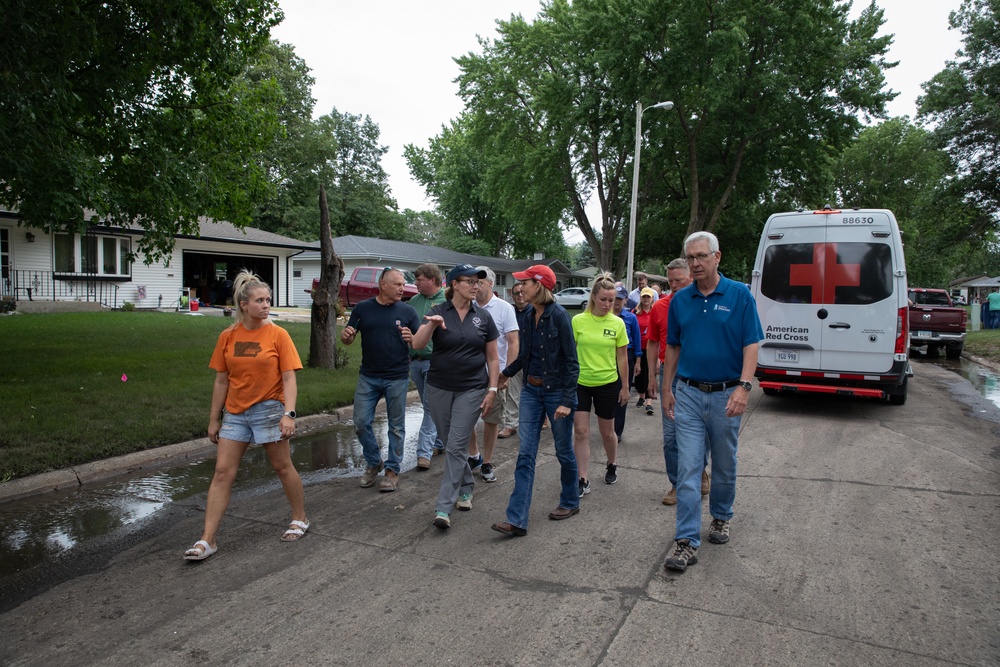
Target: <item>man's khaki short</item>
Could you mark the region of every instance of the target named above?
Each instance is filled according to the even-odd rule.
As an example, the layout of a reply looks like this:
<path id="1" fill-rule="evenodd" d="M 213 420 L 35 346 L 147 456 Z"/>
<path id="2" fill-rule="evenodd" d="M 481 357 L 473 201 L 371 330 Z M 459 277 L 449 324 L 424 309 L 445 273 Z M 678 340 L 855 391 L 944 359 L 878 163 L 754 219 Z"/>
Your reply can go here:
<path id="1" fill-rule="evenodd" d="M 506 390 L 499 390 L 494 398 L 492 406 L 488 412 L 482 414 L 482 418 L 485 423 L 500 425 L 503 420 L 503 406 Z"/>

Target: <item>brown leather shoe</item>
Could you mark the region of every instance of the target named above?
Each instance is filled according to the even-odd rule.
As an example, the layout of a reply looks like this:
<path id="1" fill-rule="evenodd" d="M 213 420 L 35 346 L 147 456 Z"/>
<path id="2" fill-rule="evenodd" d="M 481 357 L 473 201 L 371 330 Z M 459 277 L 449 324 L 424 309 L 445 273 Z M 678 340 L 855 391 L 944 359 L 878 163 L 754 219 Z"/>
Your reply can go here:
<path id="1" fill-rule="evenodd" d="M 417 469 L 422 470 L 426 470 L 431 468 L 431 459 L 424 457 L 418 457 L 417 465 Z"/>
<path id="2" fill-rule="evenodd" d="M 566 519 L 579 513 L 579 507 L 573 509 L 569 509 L 561 507 L 557 507 L 556 509 L 549 513 L 548 518 L 551 520 L 561 520 Z"/>
<path id="3" fill-rule="evenodd" d="M 387 469 L 382 480 L 379 485 L 379 492 L 392 492 L 397 489 L 398 481 L 398 475 L 396 472 Z"/>
<path id="4" fill-rule="evenodd" d="M 704 496 L 710 494 L 710 478 L 707 471 L 703 470 L 701 480 L 701 495 Z"/>
<path id="5" fill-rule="evenodd" d="M 516 434 L 516 429 L 509 428 L 505 428 L 499 431 L 497 438 L 503 439 L 508 438 Z"/>
<path id="6" fill-rule="evenodd" d="M 508 536 L 523 536 L 527 533 L 526 529 L 514 526 L 506 522 L 493 523 L 491 528 L 496 531 Z"/>
<path id="7" fill-rule="evenodd" d="M 672 488 L 662 499 L 662 504 L 672 506 L 677 504 L 677 492 L 676 488 Z"/>

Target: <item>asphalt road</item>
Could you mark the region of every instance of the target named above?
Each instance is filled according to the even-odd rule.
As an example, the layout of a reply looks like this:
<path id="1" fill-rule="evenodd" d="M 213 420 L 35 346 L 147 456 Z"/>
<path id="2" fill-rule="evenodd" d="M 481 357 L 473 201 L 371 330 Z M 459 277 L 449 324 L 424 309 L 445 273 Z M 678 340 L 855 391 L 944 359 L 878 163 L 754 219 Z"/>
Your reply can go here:
<path id="1" fill-rule="evenodd" d="M 674 509 L 659 503 L 666 488 L 658 420 L 630 407 L 616 486 L 602 484 L 604 452 L 592 429 L 592 494 L 584 498 L 582 514 L 560 523 L 545 519 L 558 500 L 558 464 L 544 435 L 528 534 L 506 539 L 488 528 L 501 519 L 512 485 L 516 439 L 501 441 L 496 458 L 499 482 L 478 484 L 472 512 L 453 514 L 453 529 L 444 533 L 430 525 L 440 470 L 404 473 L 396 494 L 358 488 L 357 479 L 341 479 L 306 489 L 312 528 L 302 541 L 288 545 L 277 540 L 287 523 L 287 506 L 280 493 L 235 499 L 220 532 L 218 555 L 200 564 L 185 563 L 180 555 L 200 534 L 204 497 L 172 507 L 172 517 L 128 542 L 108 542 L 70 577 L 0 614 L 0 665 L 175 665 L 199 663 L 333 665 L 996 665 L 1000 660 L 1000 419 L 997 408 L 963 387 L 964 380 L 931 365 L 919 365 L 905 406 L 832 398 L 769 398 L 755 388 L 741 434 L 738 492 L 730 544 L 702 544 L 699 563 L 680 575 L 661 568 L 673 535 Z"/>

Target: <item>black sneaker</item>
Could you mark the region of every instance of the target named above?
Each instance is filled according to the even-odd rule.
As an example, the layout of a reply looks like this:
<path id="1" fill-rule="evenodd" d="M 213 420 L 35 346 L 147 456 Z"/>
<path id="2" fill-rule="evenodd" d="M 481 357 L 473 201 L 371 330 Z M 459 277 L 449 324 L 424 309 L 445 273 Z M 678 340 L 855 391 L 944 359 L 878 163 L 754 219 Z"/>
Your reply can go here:
<path id="1" fill-rule="evenodd" d="M 607 468 L 605 478 L 605 483 L 611 485 L 617 482 L 617 464 L 607 464 Z"/>
<path id="2" fill-rule="evenodd" d="M 697 552 L 697 548 L 690 545 L 689 539 L 683 539 L 675 542 L 674 548 L 663 564 L 665 569 L 679 571 L 683 572 L 687 566 L 698 563 Z"/>
<path id="3" fill-rule="evenodd" d="M 647 415 L 651 416 L 654 414 L 654 410 L 652 404 L 650 404 L 645 406 L 645 411 Z"/>
<path id="4" fill-rule="evenodd" d="M 717 544 L 724 544 L 728 542 L 730 538 L 730 521 L 726 521 L 717 519 L 713 519 L 711 523 L 708 539 L 711 542 Z"/>
<path id="5" fill-rule="evenodd" d="M 483 463 L 481 467 L 480 472 L 483 481 L 488 482 L 495 482 L 497 478 L 493 467 L 491 463 Z"/>
<path id="6" fill-rule="evenodd" d="M 641 408 L 643 407 L 645 403 L 645 399 L 641 397 L 640 397 L 637 402 L 635 407 L 637 408 Z"/>
<path id="7" fill-rule="evenodd" d="M 468 457 L 468 462 L 470 467 L 473 472 L 480 467 L 483 463 L 483 458 L 481 454 L 480 454 L 475 457 Z"/>
<path id="8" fill-rule="evenodd" d="M 585 480 L 584 478 L 580 478 L 579 483 L 579 494 L 581 497 L 590 493 L 591 491 L 591 486 L 589 480 Z"/>

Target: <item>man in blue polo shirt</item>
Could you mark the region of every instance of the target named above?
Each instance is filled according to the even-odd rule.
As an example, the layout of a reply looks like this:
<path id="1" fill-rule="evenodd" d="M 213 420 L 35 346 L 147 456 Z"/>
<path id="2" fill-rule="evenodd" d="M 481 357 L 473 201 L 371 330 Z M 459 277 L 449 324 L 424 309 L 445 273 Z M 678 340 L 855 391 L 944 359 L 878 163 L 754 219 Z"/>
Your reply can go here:
<path id="1" fill-rule="evenodd" d="M 379 295 L 356 304 L 341 335 L 341 343 L 351 346 L 359 332 L 361 334 L 362 358 L 354 400 L 354 421 L 356 434 L 362 446 L 367 465 L 366 470 L 361 479 L 361 487 L 373 487 L 377 474 L 385 468 L 385 475 L 379 486 L 381 492 L 396 491 L 405 442 L 405 406 L 409 380 L 409 355 L 412 336 L 420 324 L 416 311 L 403 301 L 405 279 L 401 270 L 388 268 L 381 272 L 379 279 Z M 388 452 L 384 463 L 374 434 L 373 423 L 377 402 L 385 397 L 388 422 Z"/>
<path id="2" fill-rule="evenodd" d="M 684 241 L 685 255 L 694 282 L 674 294 L 669 305 L 662 391 L 663 410 L 675 421 L 678 456 L 675 546 L 663 565 L 667 569 L 681 571 L 696 563 L 701 531 L 701 475 L 704 468 L 706 445 L 711 449 L 712 470 L 709 500 L 712 521 L 708 537 L 710 542 L 720 544 L 728 543 L 736 489 L 736 462 L 738 433 L 741 417 L 747 406 L 757 359 L 758 343 L 764 338 L 755 303 L 745 284 L 724 278 L 718 270 L 721 255 L 717 238 L 709 232 L 695 232 Z M 670 390 L 676 374 L 676 395 Z"/>

